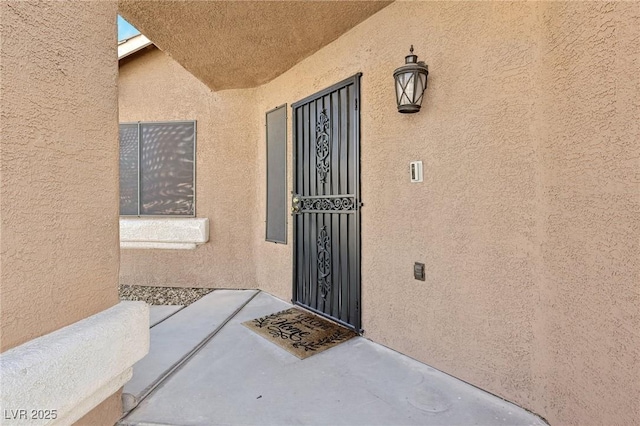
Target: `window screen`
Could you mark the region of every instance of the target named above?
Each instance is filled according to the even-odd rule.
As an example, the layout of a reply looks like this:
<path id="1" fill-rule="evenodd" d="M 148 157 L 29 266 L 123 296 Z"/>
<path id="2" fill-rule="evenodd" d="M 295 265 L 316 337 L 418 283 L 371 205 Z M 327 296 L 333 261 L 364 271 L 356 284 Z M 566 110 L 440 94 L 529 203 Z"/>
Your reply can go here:
<path id="1" fill-rule="evenodd" d="M 266 225 L 266 240 L 286 244 L 287 238 L 287 180 L 286 161 L 287 145 L 286 122 L 286 104 L 266 113 L 267 164 Z"/>
<path id="2" fill-rule="evenodd" d="M 195 173 L 195 122 L 164 122 L 120 124 L 120 215 L 162 215 L 195 216 L 195 206 L 194 178 Z"/>
<path id="3" fill-rule="evenodd" d="M 138 215 L 138 124 L 121 124 L 119 133 L 120 147 L 120 160 L 119 164 L 120 176 L 120 215 Z"/>

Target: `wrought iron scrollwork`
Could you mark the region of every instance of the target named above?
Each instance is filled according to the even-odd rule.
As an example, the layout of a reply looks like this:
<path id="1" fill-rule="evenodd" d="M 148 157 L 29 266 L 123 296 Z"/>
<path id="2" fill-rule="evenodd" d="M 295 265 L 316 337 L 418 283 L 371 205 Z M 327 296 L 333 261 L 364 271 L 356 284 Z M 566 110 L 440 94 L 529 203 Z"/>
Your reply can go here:
<path id="1" fill-rule="evenodd" d="M 301 212 L 310 211 L 345 212 L 355 210 L 355 197 L 334 197 L 312 198 L 303 198 L 301 200 Z"/>
<path id="2" fill-rule="evenodd" d="M 326 230 L 326 226 L 323 226 L 320 231 L 317 241 L 318 255 L 317 261 L 318 273 L 318 281 L 321 297 L 325 300 L 331 289 L 331 269 L 332 265 L 331 254 L 331 240 Z"/>
<path id="3" fill-rule="evenodd" d="M 317 134 L 316 137 L 316 167 L 319 178 L 322 183 L 326 183 L 327 174 L 330 172 L 330 147 L 329 124 L 329 119 L 324 108 L 319 115 L 316 127 Z"/>

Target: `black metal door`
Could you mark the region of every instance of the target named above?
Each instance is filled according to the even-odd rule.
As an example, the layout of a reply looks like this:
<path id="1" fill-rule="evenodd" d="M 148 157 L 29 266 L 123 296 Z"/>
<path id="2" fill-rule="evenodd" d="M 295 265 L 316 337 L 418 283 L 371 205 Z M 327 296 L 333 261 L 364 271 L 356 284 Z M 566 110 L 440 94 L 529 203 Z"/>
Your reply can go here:
<path id="1" fill-rule="evenodd" d="M 360 145 L 359 110 L 360 73 L 350 78 L 300 101 L 292 105 L 294 184 L 292 207 L 294 225 L 293 244 L 293 299 L 295 303 L 339 322 L 359 332 L 361 325 L 360 300 L 360 213 L 359 151 Z"/>

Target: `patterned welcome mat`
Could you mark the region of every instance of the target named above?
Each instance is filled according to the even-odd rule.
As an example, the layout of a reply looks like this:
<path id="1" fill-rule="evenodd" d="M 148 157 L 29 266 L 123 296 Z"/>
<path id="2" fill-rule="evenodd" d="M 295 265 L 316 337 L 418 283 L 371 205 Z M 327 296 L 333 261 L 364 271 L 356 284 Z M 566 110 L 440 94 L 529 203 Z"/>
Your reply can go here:
<path id="1" fill-rule="evenodd" d="M 276 344 L 299 358 L 303 359 L 337 345 L 354 337 L 356 333 L 346 328 L 300 309 L 294 307 L 286 310 L 241 323 L 246 327 L 268 340 Z"/>

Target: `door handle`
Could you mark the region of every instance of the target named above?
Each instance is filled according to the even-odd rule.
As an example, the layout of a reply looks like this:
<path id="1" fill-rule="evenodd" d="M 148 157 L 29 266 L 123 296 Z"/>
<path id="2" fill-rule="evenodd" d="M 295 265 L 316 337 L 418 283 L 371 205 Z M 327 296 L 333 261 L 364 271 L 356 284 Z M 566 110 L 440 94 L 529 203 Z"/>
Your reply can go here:
<path id="1" fill-rule="evenodd" d="M 294 195 L 292 198 L 292 205 L 291 210 L 292 214 L 298 214 L 300 211 L 300 198 L 298 195 Z"/>

